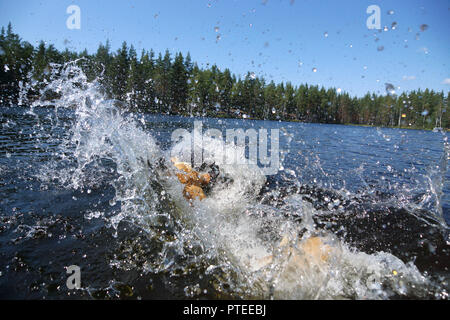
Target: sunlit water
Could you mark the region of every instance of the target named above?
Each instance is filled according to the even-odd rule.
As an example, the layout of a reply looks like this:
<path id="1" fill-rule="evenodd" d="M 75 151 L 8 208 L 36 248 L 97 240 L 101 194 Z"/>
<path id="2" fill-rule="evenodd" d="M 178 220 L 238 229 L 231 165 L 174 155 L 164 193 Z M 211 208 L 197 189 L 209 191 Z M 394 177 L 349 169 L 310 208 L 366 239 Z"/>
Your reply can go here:
<path id="1" fill-rule="evenodd" d="M 99 84 L 87 82 L 83 73 L 72 63 L 54 73 L 53 80 L 40 93 L 43 98 L 49 91 L 58 92 L 59 98 L 49 103 L 40 100 L 26 106 L 1 108 L 0 147 L 0 298 L 160 298 L 366 299 L 415 298 L 448 299 L 449 235 L 450 208 L 447 134 L 437 132 L 264 121 L 189 118 L 126 113 L 121 111 L 119 102 L 105 99 Z M 190 144 L 171 142 L 171 134 L 181 127 L 193 132 L 194 120 L 202 120 L 204 128 L 280 129 L 280 171 L 275 175 L 265 176 L 260 169 L 241 165 L 222 165 L 221 170 L 233 179 L 231 184 L 217 186 L 207 199 L 190 206 L 182 196 L 183 187 L 168 170 L 159 168 L 160 161 L 190 150 Z M 331 250 L 326 263 L 307 263 L 297 266 L 280 248 L 280 240 L 286 238 L 290 247 L 300 248 L 310 236 L 320 236 Z M 82 287 L 79 291 L 66 288 L 66 266 L 81 266 Z M 239 152 L 219 139 L 210 139 L 205 146 L 205 155 Z M 267 255 L 274 257 L 270 263 L 261 263 Z"/>

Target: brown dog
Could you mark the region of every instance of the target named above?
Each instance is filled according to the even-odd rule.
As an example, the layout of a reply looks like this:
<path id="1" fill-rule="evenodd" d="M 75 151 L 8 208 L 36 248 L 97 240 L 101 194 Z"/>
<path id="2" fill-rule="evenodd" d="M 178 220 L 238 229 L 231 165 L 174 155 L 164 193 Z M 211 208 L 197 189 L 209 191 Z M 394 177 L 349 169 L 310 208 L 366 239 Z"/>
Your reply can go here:
<path id="1" fill-rule="evenodd" d="M 292 246 L 287 236 L 284 236 L 278 246 L 283 257 L 288 260 L 287 267 L 293 269 L 307 265 L 320 265 L 328 262 L 332 248 L 323 242 L 321 237 L 314 236 L 310 237 L 299 243 L 299 246 Z M 273 263 L 274 257 L 272 254 L 263 258 L 258 261 L 260 266 L 264 267 Z"/>
<path id="2" fill-rule="evenodd" d="M 201 174 L 193 169 L 190 165 L 184 162 L 180 162 L 175 158 L 170 158 L 176 168 L 185 173 L 177 172 L 176 175 L 181 183 L 186 185 L 183 190 L 183 195 L 187 200 L 191 201 L 196 199 L 197 197 L 202 201 L 206 196 L 202 188 L 209 184 L 211 177 L 209 173 Z"/>
<path id="3" fill-rule="evenodd" d="M 287 268 L 293 271 L 299 268 L 303 268 L 308 265 L 320 265 L 328 262 L 332 248 L 328 245 L 324 243 L 321 237 L 313 236 L 301 241 L 297 246 L 293 246 L 290 242 L 288 237 L 284 235 L 278 246 L 284 258 L 288 260 Z M 203 188 L 209 184 L 211 180 L 211 175 L 207 173 L 202 174 L 194 170 L 188 163 L 180 162 L 175 158 L 170 158 L 176 168 L 181 171 L 176 173 L 178 180 L 185 185 L 183 191 L 183 195 L 192 205 L 192 200 L 196 199 L 203 200 L 206 196 Z M 274 259 L 274 255 L 270 255 L 258 260 L 258 264 L 262 267 L 272 264 Z"/>

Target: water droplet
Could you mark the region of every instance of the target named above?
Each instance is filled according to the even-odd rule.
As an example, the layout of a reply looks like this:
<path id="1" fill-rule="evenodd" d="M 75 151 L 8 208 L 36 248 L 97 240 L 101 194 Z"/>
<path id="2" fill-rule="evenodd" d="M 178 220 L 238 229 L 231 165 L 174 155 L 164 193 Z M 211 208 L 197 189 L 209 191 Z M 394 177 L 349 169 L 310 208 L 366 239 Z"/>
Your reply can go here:
<path id="1" fill-rule="evenodd" d="M 7 72 L 10 70 L 7 64 L 5 64 L 4 67 L 4 71 Z"/>
<path id="2" fill-rule="evenodd" d="M 312 70 L 313 72 L 317 72 L 317 68 L 313 68 Z"/>
<path id="3" fill-rule="evenodd" d="M 422 32 L 427 30 L 429 27 L 427 24 L 422 24 L 420 27 L 420 29 Z"/>
<path id="4" fill-rule="evenodd" d="M 214 29 L 215 32 L 219 32 L 220 28 L 217 26 L 215 26 Z"/>
<path id="5" fill-rule="evenodd" d="M 216 37 L 216 42 L 220 41 L 221 40 L 221 36 L 219 33 Z"/>
<path id="6" fill-rule="evenodd" d="M 385 83 L 385 88 L 388 95 L 395 95 L 396 91 L 395 93 L 395 88 L 393 84 L 389 83 Z"/>
<path id="7" fill-rule="evenodd" d="M 367 66 L 364 66 L 363 69 L 366 70 L 367 70 Z"/>
<path id="8" fill-rule="evenodd" d="M 395 30 L 396 29 L 398 24 L 396 23 L 398 22 L 393 22 L 391 26 L 392 30 Z"/>
<path id="9" fill-rule="evenodd" d="M 269 47 L 269 42 L 265 42 L 264 45 L 265 48 Z"/>
<path id="10" fill-rule="evenodd" d="M 383 51 L 384 50 L 384 46 L 380 45 L 382 46 L 378 46 L 377 49 L 377 51 Z"/>
<path id="11" fill-rule="evenodd" d="M 272 109 L 272 113 L 275 114 L 276 113 L 276 109 L 274 106 Z"/>
<path id="12" fill-rule="evenodd" d="M 341 93 L 342 91 L 342 89 L 341 88 L 337 88 L 337 93 Z"/>
<path id="13" fill-rule="evenodd" d="M 252 80 L 256 79 L 256 74 L 253 72 L 250 73 L 250 77 Z"/>
<path id="14" fill-rule="evenodd" d="M 427 111 L 429 110 L 425 110 L 420 114 L 423 116 L 427 116 L 429 112 Z"/>
<path id="15" fill-rule="evenodd" d="M 324 35 L 325 38 L 329 37 L 328 36 L 328 32 L 325 32 Z"/>
<path id="16" fill-rule="evenodd" d="M 389 15 L 393 15 L 394 13 L 394 11 L 392 10 L 390 10 L 386 13 Z"/>

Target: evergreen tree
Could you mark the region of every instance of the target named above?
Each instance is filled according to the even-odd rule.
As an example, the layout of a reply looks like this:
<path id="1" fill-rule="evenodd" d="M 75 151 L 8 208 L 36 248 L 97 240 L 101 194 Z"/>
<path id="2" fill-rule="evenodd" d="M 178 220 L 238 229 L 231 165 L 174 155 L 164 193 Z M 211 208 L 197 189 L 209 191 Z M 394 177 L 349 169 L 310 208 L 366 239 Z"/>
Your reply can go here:
<path id="1" fill-rule="evenodd" d="M 117 99 L 121 101 L 126 101 L 126 96 L 127 86 L 130 64 L 128 54 L 128 48 L 126 42 L 123 42 L 122 47 L 118 50 L 116 54 L 113 58 L 111 74 L 111 84 L 113 96 Z"/>
<path id="2" fill-rule="evenodd" d="M 181 52 L 175 56 L 174 61 L 171 67 L 170 76 L 170 94 L 172 98 L 171 100 L 172 106 L 172 112 L 177 113 L 186 111 L 186 107 L 188 98 L 188 79 L 189 75 L 186 69 L 186 66 Z"/>
<path id="3" fill-rule="evenodd" d="M 140 61 L 142 73 L 142 84 L 141 82 L 143 92 L 142 93 L 143 97 L 142 98 L 142 104 L 140 105 L 141 109 L 145 111 L 156 112 L 156 108 L 155 97 L 156 99 L 155 87 L 154 85 L 155 83 L 153 79 L 155 71 L 154 58 L 154 52 L 151 50 L 150 52 L 146 52 L 143 50 Z"/>
<path id="4" fill-rule="evenodd" d="M 219 103 L 222 109 L 222 111 L 226 116 L 230 116 L 231 112 L 232 102 L 232 93 L 233 83 L 234 81 L 231 75 L 231 73 L 229 69 L 225 69 L 223 73 L 220 75 L 219 84 L 220 91 L 219 96 Z"/>

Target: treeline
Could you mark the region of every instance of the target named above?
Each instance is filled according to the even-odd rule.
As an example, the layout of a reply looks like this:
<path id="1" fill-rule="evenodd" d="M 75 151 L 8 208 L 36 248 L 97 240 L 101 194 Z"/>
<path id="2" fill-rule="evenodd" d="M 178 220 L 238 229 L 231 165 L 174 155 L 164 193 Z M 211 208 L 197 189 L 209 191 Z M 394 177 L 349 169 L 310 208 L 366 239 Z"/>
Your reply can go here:
<path id="1" fill-rule="evenodd" d="M 51 63 L 63 63 L 83 57 L 83 68 L 89 80 L 99 78 L 108 96 L 123 101 L 132 110 L 155 113 L 220 117 L 231 117 L 343 124 L 354 124 L 384 126 L 407 126 L 419 128 L 432 128 L 439 125 L 447 129 L 450 125 L 450 118 L 447 110 L 449 95 L 427 89 L 423 91 L 419 90 L 399 95 L 392 94 L 380 95 L 368 93 L 362 98 L 353 97 L 335 88 L 326 88 L 305 84 L 296 86 L 289 82 L 276 84 L 272 81 L 268 83 L 262 78 L 249 71 L 243 79 L 232 74 L 229 69 L 221 70 L 214 64 L 206 68 L 201 68 L 191 60 L 189 53 L 184 57 L 181 52 L 173 55 L 168 50 L 163 54 L 145 50 L 138 54 L 133 46 L 128 46 L 125 41 L 117 52 L 112 52 L 108 41 L 104 44 L 100 44 L 95 54 L 89 54 L 86 50 L 82 52 L 58 51 L 53 45 L 42 42 L 36 48 L 26 41 L 22 41 L 9 24 L 6 31 L 2 28 L 0 36 L 0 105 L 14 105 L 19 101 L 20 89 L 28 80 L 43 84 L 49 79 L 51 71 Z"/>

